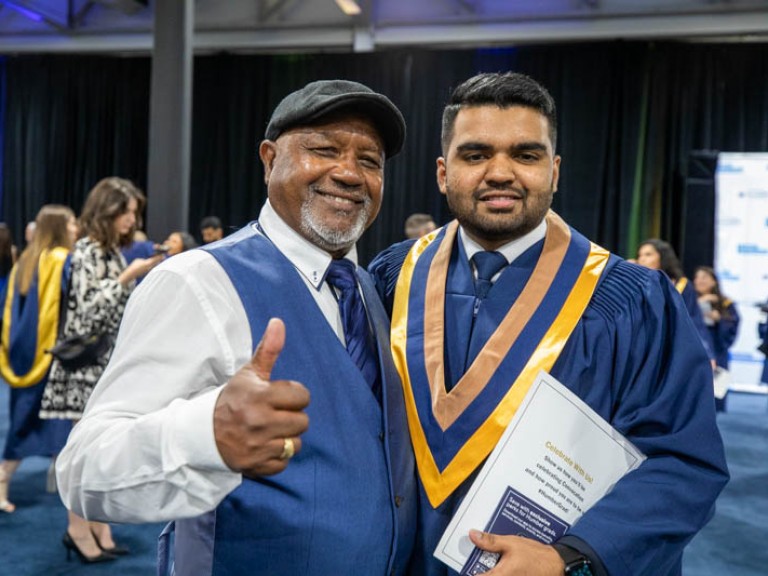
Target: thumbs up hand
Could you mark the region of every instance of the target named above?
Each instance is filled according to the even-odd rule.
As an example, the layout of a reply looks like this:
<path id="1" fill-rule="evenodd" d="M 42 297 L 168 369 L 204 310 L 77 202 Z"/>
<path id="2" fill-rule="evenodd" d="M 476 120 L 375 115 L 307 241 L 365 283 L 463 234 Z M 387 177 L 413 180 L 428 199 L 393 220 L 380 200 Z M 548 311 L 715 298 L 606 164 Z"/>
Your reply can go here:
<path id="1" fill-rule="evenodd" d="M 244 365 L 225 385 L 218 398 L 214 411 L 214 434 L 218 450 L 227 466 L 247 477 L 255 477 L 279 473 L 285 469 L 291 456 L 290 443 L 297 454 L 301 448 L 300 436 L 308 427 L 308 416 L 303 410 L 308 406 L 310 398 L 309 391 L 299 382 L 284 380 L 271 381 L 271 371 L 285 344 L 285 326 L 281 319 L 272 318 L 269 322 L 260 342 L 250 362 Z"/>

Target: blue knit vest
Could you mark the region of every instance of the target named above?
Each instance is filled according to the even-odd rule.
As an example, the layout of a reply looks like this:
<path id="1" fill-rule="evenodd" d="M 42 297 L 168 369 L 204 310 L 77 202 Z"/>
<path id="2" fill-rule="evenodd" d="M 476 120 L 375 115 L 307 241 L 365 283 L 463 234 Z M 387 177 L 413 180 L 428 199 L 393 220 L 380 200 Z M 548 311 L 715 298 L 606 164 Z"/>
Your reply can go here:
<path id="1" fill-rule="evenodd" d="M 310 390 L 309 429 L 302 437 L 302 450 L 281 474 L 253 480 L 245 479 L 212 513 L 175 523 L 175 575 L 203 575 L 368 575 L 403 574 L 415 537 L 416 495 L 412 454 L 407 432 L 401 385 L 389 355 L 389 322 L 366 272 L 357 269 L 370 319 L 375 329 L 382 371 L 382 403 L 381 407 L 313 299 L 295 268 L 252 224 L 208 249 L 231 279 L 247 314 L 255 348 L 270 318 L 279 316 L 286 324 L 286 345 L 272 371 L 272 379 L 298 380 Z"/>

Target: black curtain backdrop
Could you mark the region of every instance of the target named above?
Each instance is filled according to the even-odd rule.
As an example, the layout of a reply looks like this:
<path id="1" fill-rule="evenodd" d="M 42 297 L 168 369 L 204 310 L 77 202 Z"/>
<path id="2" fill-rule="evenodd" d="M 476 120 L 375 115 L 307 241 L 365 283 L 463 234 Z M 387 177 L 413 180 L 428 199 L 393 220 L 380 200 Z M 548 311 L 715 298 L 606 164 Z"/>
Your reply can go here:
<path id="1" fill-rule="evenodd" d="M 5 104 L 6 92 L 6 77 L 5 68 L 6 62 L 4 57 L 0 57 L 0 221 L 2 221 L 3 193 L 3 185 L 4 181 L 3 176 L 3 157 L 5 130 L 4 126 L 5 122 L 5 114 L 6 108 Z M 12 241 L 16 240 L 12 235 Z"/>
<path id="2" fill-rule="evenodd" d="M 193 108 L 193 141 L 189 230 L 195 234 L 201 217 L 215 213 L 233 230 L 254 218 L 266 198 L 257 148 L 273 108 L 286 93 L 318 78 L 346 78 L 360 81 L 388 95 L 403 111 L 409 128 L 405 151 L 387 165 L 383 211 L 359 244 L 361 263 L 367 263 L 376 252 L 403 237 L 403 222 L 411 212 L 430 212 L 442 224 L 451 217 L 435 183 L 435 159 L 440 153 L 439 140 L 441 109 L 452 87 L 477 72 L 515 70 L 530 74 L 548 87 L 559 105 L 558 153 L 563 157 L 560 185 L 553 207 L 587 237 L 624 256 L 634 255 L 638 241 L 654 235 L 670 240 L 680 253 L 686 253 L 684 243 L 696 241 L 696 226 L 711 225 L 686 206 L 685 179 L 692 150 L 768 151 L 768 44 L 702 44 L 623 42 L 598 43 L 475 50 L 403 50 L 361 54 L 271 55 L 216 55 L 195 57 Z M 62 202 L 78 210 L 87 192 L 102 176 L 119 175 L 146 185 L 150 59 L 77 56 L 9 56 L 0 70 L 6 89 L 1 218 L 19 232 L 43 203 Z"/>
<path id="3" fill-rule="evenodd" d="M 146 183 L 149 95 L 149 59 L 45 56 L 41 57 L 15 57 L 6 59 L 6 77 L 7 83 L 2 184 L 3 192 L 2 216 L 15 231 L 22 231 L 26 221 L 33 219 L 42 204 L 59 203 L 68 205 L 78 212 L 88 191 L 101 178 L 115 174 L 131 179 L 143 187 Z"/>
<path id="4" fill-rule="evenodd" d="M 684 264 L 684 272 L 688 278 L 693 278 L 696 267 L 702 265 L 713 267 L 715 251 L 716 191 L 715 183 L 718 153 L 714 151 L 694 151 L 689 155 L 688 170 L 684 180 L 683 209 L 683 221 L 685 225 L 681 227 L 681 246 L 683 251 L 678 255 Z"/>

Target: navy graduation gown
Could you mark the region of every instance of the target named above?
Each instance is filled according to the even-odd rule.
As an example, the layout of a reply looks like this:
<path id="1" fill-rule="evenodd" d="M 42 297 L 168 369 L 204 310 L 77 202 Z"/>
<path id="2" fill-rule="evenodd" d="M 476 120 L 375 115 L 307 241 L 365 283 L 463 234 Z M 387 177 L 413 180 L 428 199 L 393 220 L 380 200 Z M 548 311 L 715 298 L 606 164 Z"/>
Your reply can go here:
<path id="1" fill-rule="evenodd" d="M 711 370 L 706 354 L 681 300 L 666 276 L 612 257 L 591 300 L 550 373 L 578 395 L 648 456 L 646 463 L 623 479 L 575 524 L 568 533 L 589 545 L 602 561 L 610 574 L 622 576 L 638 574 L 679 576 L 683 547 L 712 515 L 714 501 L 728 479 L 721 438 L 715 420 Z M 432 555 L 442 532 L 475 476 L 471 476 L 436 509 L 431 506 L 420 485 L 419 535 L 413 573 L 434 576 L 452 573 Z M 391 304 L 395 282 L 411 243 L 397 244 L 378 256 L 370 266 L 381 294 Z M 471 287 L 461 279 L 460 267 L 469 265 L 456 256 L 460 251 L 454 246 L 446 291 L 471 294 Z M 518 259 L 509 290 L 522 285 L 537 261 L 536 246 Z M 446 350 L 453 345 L 460 350 L 462 324 L 448 306 L 453 297 L 446 297 Z M 494 285 L 486 300 L 490 311 L 498 291 Z"/>

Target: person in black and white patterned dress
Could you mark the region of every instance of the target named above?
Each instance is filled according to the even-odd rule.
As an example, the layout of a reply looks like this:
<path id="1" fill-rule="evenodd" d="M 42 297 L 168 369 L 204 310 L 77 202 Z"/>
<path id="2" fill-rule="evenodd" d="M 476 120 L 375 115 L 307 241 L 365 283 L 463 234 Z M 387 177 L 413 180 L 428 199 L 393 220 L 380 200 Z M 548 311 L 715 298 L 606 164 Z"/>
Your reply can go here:
<path id="1" fill-rule="evenodd" d="M 75 245 L 71 261 L 71 283 L 67 300 L 67 312 L 62 337 L 88 334 L 94 331 L 116 336 L 124 309 L 137 277 L 145 275 L 162 260 L 162 256 L 134 260 L 128 266 L 120 251 L 120 245 L 132 238 L 140 208 L 144 202 L 144 196 L 130 181 L 115 177 L 102 179 L 91 191 L 85 202 L 80 219 L 80 238 Z M 90 394 L 108 362 L 111 351 L 111 346 L 94 364 L 74 370 L 66 370 L 55 358 L 52 364 L 50 376 L 43 395 L 40 418 L 62 418 L 76 421 L 80 419 Z M 111 560 L 126 550 L 115 545 L 109 525 L 87 521 L 69 511 L 69 523 L 63 542 L 68 551 L 73 550 L 83 562 Z"/>

